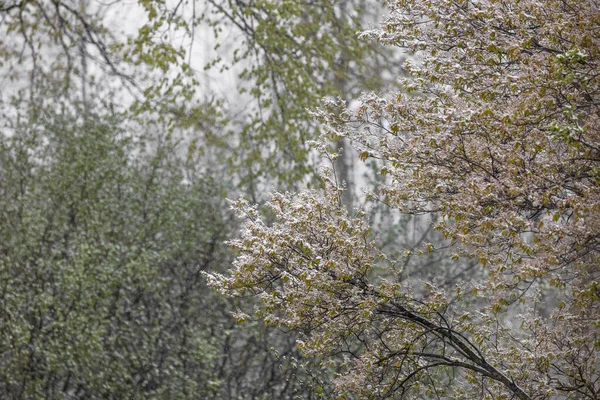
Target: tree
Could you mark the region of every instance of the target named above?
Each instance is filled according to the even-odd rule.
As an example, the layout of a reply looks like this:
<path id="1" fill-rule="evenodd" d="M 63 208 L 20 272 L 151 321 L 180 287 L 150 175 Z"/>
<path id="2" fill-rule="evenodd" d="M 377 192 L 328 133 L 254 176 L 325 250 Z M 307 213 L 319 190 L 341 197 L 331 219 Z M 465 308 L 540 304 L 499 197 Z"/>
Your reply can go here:
<path id="1" fill-rule="evenodd" d="M 218 360 L 220 343 L 211 333 L 212 318 L 205 308 L 210 304 L 216 319 L 224 305 L 209 295 L 198 274 L 200 269 L 211 269 L 228 258 L 229 253 L 221 244 L 232 227 L 220 204 L 222 190 L 211 177 L 199 173 L 176 156 L 175 143 L 168 138 L 157 139 L 146 132 L 138 136 L 124 131 L 120 117 L 88 109 L 85 119 L 78 118 L 85 107 L 71 102 L 72 109 L 30 109 L 30 114 L 2 131 L 3 142 L 0 148 L 0 179 L 2 190 L 0 198 L 0 279 L 1 283 L 0 339 L 1 359 L 0 392 L 3 399 L 140 397 L 147 398 L 189 398 L 200 395 L 210 397 L 218 393 L 219 383 L 214 363 Z"/>
<path id="2" fill-rule="evenodd" d="M 222 399 L 309 398 L 315 389 L 306 385 L 310 375 L 293 368 L 279 368 L 297 355 L 293 336 L 260 326 L 239 328 L 230 314 L 233 305 L 220 299 L 208 288 L 199 272 L 203 270 L 219 271 L 230 262 L 231 252 L 223 241 L 233 233 L 235 227 L 223 203 L 228 184 L 215 167 L 207 174 L 195 155 L 182 156 L 179 144 L 157 127 L 130 131 L 132 122 L 102 109 L 73 102 L 64 107 L 29 108 L 30 115 L 5 121 L 0 148 L 0 314 L 0 397 L 8 399 L 116 398 L 187 399 L 207 398 Z"/>
<path id="3" fill-rule="evenodd" d="M 453 260 L 466 258 L 477 263 L 478 273 L 452 288 L 438 287 L 430 282 L 419 283 L 403 275 L 401 259 L 388 260 L 370 233 L 369 222 L 360 211 L 352 217 L 340 205 L 338 184 L 328 176 L 326 190 L 274 195 L 270 205 L 277 218 L 271 227 L 261 220 L 255 208 L 240 200 L 235 207 L 245 216 L 244 234 L 232 244 L 240 251 L 231 275 L 209 275 L 210 283 L 231 297 L 250 292 L 258 295 L 262 306 L 258 312 L 267 322 L 300 330 L 307 337 L 298 344 L 308 354 L 345 356 L 336 388 L 342 398 L 353 395 L 366 398 L 597 399 L 600 392 L 599 355 L 600 194 L 600 49 L 597 32 L 600 25 L 600 9 L 595 1 L 453 1 L 397 0 L 389 2 L 390 13 L 380 29 L 364 32 L 363 36 L 416 53 L 421 62 L 405 64 L 409 77 L 402 80 L 402 91 L 385 95 L 365 95 L 358 111 L 346 110 L 343 103 L 331 103 L 316 115 L 335 133 L 352 139 L 364 158 L 381 159 L 384 184 L 374 195 L 391 207 L 412 215 L 437 214 L 436 228 L 451 244 Z M 437 251 L 433 244 L 423 243 L 422 253 Z"/>

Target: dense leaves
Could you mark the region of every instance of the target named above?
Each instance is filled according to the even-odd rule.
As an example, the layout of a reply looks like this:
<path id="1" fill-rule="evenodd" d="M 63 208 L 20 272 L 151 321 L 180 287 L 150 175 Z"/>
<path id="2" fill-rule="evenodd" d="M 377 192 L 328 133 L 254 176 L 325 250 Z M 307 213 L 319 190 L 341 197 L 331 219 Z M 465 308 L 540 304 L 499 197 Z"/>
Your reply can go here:
<path id="1" fill-rule="evenodd" d="M 39 114 L 16 126 L 12 135 L 4 140 L 0 154 L 2 190 L 0 210 L 2 305 L 0 313 L 2 364 L 0 391 L 5 398 L 97 398 L 109 396 L 178 398 L 214 394 L 218 387 L 216 372 L 208 368 L 216 358 L 215 339 L 208 328 L 207 304 L 216 304 L 205 294 L 198 272 L 226 260 L 221 243 L 229 228 L 219 206 L 219 187 L 208 177 L 187 175 L 171 153 L 175 150 L 168 141 L 148 143 L 153 148 L 146 151 L 120 129 L 117 121 L 89 115 L 82 122 L 69 115 L 40 110 Z"/>
<path id="2" fill-rule="evenodd" d="M 200 271 L 223 269 L 230 260 L 230 251 L 223 241 L 232 235 L 233 227 L 223 202 L 227 180 L 202 172 L 204 168 L 193 158 L 180 157 L 181 148 L 172 138 L 150 133 L 155 126 L 136 134 L 124 129 L 124 121 L 105 112 L 97 114 L 72 102 L 73 110 L 31 109 L 32 114 L 4 130 L 4 140 L 0 148 L 0 353 L 0 396 L 7 399 L 186 398 L 255 399 L 288 397 L 309 398 L 324 388 L 330 371 L 309 371 L 298 359 L 294 336 L 258 325 L 239 328 L 229 312 L 233 305 L 222 300 L 206 287 Z"/>

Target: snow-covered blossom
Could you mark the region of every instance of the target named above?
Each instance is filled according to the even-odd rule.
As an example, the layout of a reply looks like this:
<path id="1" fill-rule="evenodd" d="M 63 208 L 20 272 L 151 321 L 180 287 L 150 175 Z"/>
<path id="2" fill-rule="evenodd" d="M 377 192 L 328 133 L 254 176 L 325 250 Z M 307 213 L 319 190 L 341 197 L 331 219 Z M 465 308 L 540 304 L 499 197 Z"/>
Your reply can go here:
<path id="1" fill-rule="evenodd" d="M 328 104 L 316 114 L 335 134 L 351 138 L 364 158 L 382 159 L 389 182 L 378 194 L 388 205 L 409 214 L 436 213 L 442 217 L 435 226 L 461 254 L 477 261 L 487 276 L 473 289 L 478 309 L 468 311 L 466 293 L 448 301 L 447 291 L 432 287 L 423 295 L 415 296 L 407 282 L 374 280 L 372 271 L 386 260 L 370 239 L 368 222 L 360 215 L 351 218 L 338 203 L 339 189 L 330 183 L 323 192 L 276 195 L 271 204 L 278 221 L 271 228 L 253 216 L 248 221 L 243 238 L 233 244 L 241 250 L 232 276 L 213 276 L 213 284 L 230 295 L 250 290 L 262 297 L 261 313 L 267 321 L 302 330 L 308 337 L 300 346 L 308 353 L 341 354 L 352 360 L 338 378 L 338 391 L 366 398 L 441 398 L 598 399 L 600 390 L 600 8 L 596 0 L 389 0 L 390 13 L 380 29 L 365 32 L 362 36 L 418 54 L 423 62 L 408 64 L 398 93 L 364 96 L 359 109 L 340 111 L 344 104 Z M 500 315 L 518 302 L 526 309 L 520 324 L 502 325 Z M 551 303 L 544 306 L 532 287 L 550 297 Z M 239 209 L 250 210 L 243 202 Z M 536 311 L 542 305 L 547 313 Z"/>

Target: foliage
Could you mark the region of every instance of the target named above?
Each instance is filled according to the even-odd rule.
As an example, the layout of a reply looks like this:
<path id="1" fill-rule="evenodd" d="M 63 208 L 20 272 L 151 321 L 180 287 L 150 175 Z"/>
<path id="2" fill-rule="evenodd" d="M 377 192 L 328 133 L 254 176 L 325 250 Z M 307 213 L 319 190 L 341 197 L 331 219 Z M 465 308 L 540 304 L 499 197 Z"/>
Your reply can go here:
<path id="1" fill-rule="evenodd" d="M 162 106 L 183 100 L 191 102 L 197 85 L 186 59 L 186 47 L 170 39 L 170 34 L 179 32 L 189 34 L 192 28 L 189 22 L 163 2 L 139 0 L 137 8 L 120 1 L 105 4 L 85 0 L 77 2 L 36 0 L 32 1 L 11 0 L 1 4 L 0 13 L 3 23 L 0 29 L 7 39 L 0 46 L 0 66 L 4 67 L 4 74 L 11 81 L 18 81 L 26 76 L 29 92 L 46 87 L 48 81 L 61 82 L 63 93 L 57 91 L 56 95 L 68 94 L 96 81 L 102 81 L 105 91 L 126 92 L 136 101 L 132 107 L 136 112 L 148 112 L 150 106 Z M 118 16 L 127 18 L 135 32 L 128 32 L 112 20 Z M 91 96 L 80 101 L 93 101 Z"/>
<path id="2" fill-rule="evenodd" d="M 238 139 L 240 151 L 232 160 L 235 170 L 242 173 L 242 183 L 252 188 L 258 177 L 274 178 L 285 187 L 297 187 L 314 169 L 307 143 L 317 136 L 315 123 L 305 111 L 315 108 L 323 96 L 356 96 L 360 90 L 374 90 L 381 86 L 383 81 L 381 61 L 386 56 L 379 48 L 358 39 L 356 33 L 373 17 L 379 8 L 373 4 L 346 0 L 335 2 L 318 0 L 307 3 L 293 1 L 259 1 L 208 0 L 210 12 L 205 17 L 214 28 L 217 39 L 216 48 L 232 47 L 232 54 L 226 54 L 206 67 L 226 69 L 238 67 L 240 82 L 240 95 L 246 93 L 255 100 L 241 116 L 235 120 L 230 134 Z M 236 43 L 231 44 L 220 38 L 233 32 L 241 38 Z"/>
<path id="3" fill-rule="evenodd" d="M 148 127 L 135 134 L 132 122 L 95 108 L 72 102 L 66 107 L 31 108 L 27 118 L 6 121 L 0 152 L 0 380 L 0 397 L 9 399 L 116 398 L 180 399 L 203 398 L 225 399 L 308 398 L 315 389 L 303 385 L 310 376 L 303 371 L 281 367 L 283 358 L 298 357 L 293 336 L 259 326 L 239 328 L 230 314 L 231 306 L 207 289 L 199 271 L 220 269 L 230 261 L 230 250 L 222 242 L 232 235 L 234 227 L 223 205 L 226 182 L 221 177 L 204 173 L 196 158 L 182 159 L 177 141 L 163 135 L 159 127 Z"/>
<path id="4" fill-rule="evenodd" d="M 194 175 L 173 157 L 173 145 L 167 140 L 147 142 L 145 149 L 121 129 L 119 121 L 109 116 L 88 114 L 85 119 L 77 118 L 64 110 L 60 113 L 41 108 L 13 128 L 12 135 L 4 139 L 0 152 L 0 177 L 2 192 L 0 199 L 0 272 L 2 292 L 0 347 L 2 351 L 0 389 L 3 398 L 100 398 L 111 397 L 188 398 L 199 394 L 210 397 L 219 389 L 216 372 L 209 368 L 216 360 L 218 343 L 209 331 L 210 319 L 204 307 L 218 304 L 207 295 L 198 272 L 225 261 L 227 254 L 221 244 L 230 227 L 219 205 L 221 188 L 208 177 Z"/>
<path id="5" fill-rule="evenodd" d="M 330 181 L 324 191 L 276 194 L 269 205 L 278 218 L 272 227 L 261 221 L 254 208 L 242 201 L 235 206 L 246 217 L 242 239 L 233 242 L 240 253 L 230 276 L 210 275 L 211 284 L 232 297 L 248 292 L 258 294 L 262 304 L 259 314 L 268 322 L 300 330 L 307 337 L 298 344 L 308 354 L 345 354 L 347 361 L 335 387 L 342 398 L 352 394 L 365 398 L 596 399 L 600 390 L 598 356 L 600 318 L 598 285 L 600 200 L 599 95 L 599 10 L 595 1 L 455 1 L 399 0 L 389 1 L 390 14 L 379 29 L 362 34 L 385 44 L 416 52 L 422 62 L 405 64 L 409 77 L 401 81 L 402 91 L 383 96 L 365 95 L 357 112 L 345 109 L 337 102 L 316 114 L 335 134 L 353 139 L 363 157 L 383 160 L 381 191 L 374 194 L 391 207 L 412 215 L 436 214 L 435 228 L 452 244 L 452 261 L 464 257 L 476 262 L 478 272 L 451 290 L 425 281 L 422 285 L 402 275 L 402 258 L 388 262 L 369 233 L 369 223 L 360 213 L 351 217 L 340 207 L 338 186 Z M 424 242 L 421 252 L 435 251 L 434 246 Z M 374 274 L 376 268 L 387 272 Z"/>

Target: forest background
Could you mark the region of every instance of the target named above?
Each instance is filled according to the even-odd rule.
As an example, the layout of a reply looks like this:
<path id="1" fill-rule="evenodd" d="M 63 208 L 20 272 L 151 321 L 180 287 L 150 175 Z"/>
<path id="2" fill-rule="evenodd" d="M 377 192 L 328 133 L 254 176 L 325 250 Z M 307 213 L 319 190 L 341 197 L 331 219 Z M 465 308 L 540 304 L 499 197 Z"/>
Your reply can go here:
<path id="1" fill-rule="evenodd" d="M 0 124 L 0 397 L 9 399 L 122 398 L 298 399 L 333 398 L 597 399 L 600 389 L 598 320 L 600 211 L 598 34 L 600 11 L 595 1 L 390 1 L 172 1 L 11 0 L 0 2 Z"/>

